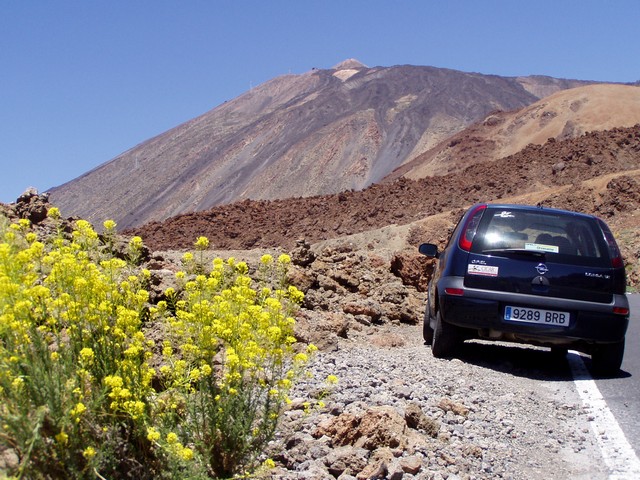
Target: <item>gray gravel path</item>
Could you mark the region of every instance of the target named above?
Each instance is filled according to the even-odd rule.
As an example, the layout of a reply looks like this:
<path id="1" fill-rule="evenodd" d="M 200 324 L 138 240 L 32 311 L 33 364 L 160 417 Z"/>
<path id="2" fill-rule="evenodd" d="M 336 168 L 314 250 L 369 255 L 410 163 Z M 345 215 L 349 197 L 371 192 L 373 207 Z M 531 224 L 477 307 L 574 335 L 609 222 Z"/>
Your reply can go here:
<path id="1" fill-rule="evenodd" d="M 419 471 L 391 467 L 376 478 L 413 479 L 606 479 L 608 474 L 590 430 L 588 413 L 581 403 L 565 361 L 554 357 L 546 350 L 511 345 L 465 344 L 460 359 L 446 360 L 435 359 L 421 342 L 421 326 L 392 325 L 355 332 L 348 339 L 341 339 L 333 351 L 318 352 L 310 369 L 315 376 L 299 384 L 297 396 L 317 395 L 324 387 L 323 380 L 331 373 L 340 379 L 329 396 L 323 399 L 326 407 L 313 409 L 307 413 L 295 407 L 285 414 L 282 428 L 272 446 L 273 458 L 288 465 L 273 471 L 274 478 L 364 478 L 348 468 L 339 475 L 326 471 L 335 460 L 336 447 L 330 438 L 313 436 L 318 424 L 329 421 L 344 413 L 360 414 L 371 406 L 391 406 L 402 415 L 410 404 L 418 404 L 426 416 L 437 421 L 441 427 L 435 439 L 430 437 L 417 447 L 393 450 L 394 462 L 405 457 L 419 463 Z M 305 449 L 290 440 L 296 436 L 304 441 Z"/>

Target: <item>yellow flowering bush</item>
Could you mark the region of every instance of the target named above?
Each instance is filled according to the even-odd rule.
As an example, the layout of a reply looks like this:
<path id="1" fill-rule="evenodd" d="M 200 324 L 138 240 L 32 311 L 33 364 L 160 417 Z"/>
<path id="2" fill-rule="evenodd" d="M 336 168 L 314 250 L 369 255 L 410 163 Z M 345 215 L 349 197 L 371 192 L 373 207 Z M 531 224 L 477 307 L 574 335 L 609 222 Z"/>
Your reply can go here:
<path id="1" fill-rule="evenodd" d="M 148 409 L 147 402 L 152 392 L 151 381 L 154 374 L 147 361 L 151 354 L 152 343 L 146 340 L 141 330 L 141 314 L 148 300 L 144 275 L 136 276 L 125 261 L 104 257 L 97 234 L 88 222 L 79 219 L 69 239 L 59 236 L 45 243 L 39 241 L 25 220 L 0 229 L 0 434 L 20 455 L 19 476 L 36 478 L 43 474 L 63 478 L 84 477 L 97 461 L 105 473 L 117 471 L 116 460 L 100 453 L 136 439 L 136 421 L 141 420 Z M 116 391 L 108 380 L 117 374 L 122 388 Z M 50 219 L 59 220 L 58 209 L 50 209 Z M 151 452 L 140 449 L 140 458 L 146 460 Z M 130 431 L 123 440 L 121 432 L 124 424 Z"/>
<path id="2" fill-rule="evenodd" d="M 271 439 L 287 395 L 315 347 L 294 350 L 293 315 L 304 294 L 284 281 L 291 258 L 283 254 L 276 260 L 266 255 L 261 261 L 257 283 L 249 275 L 249 266 L 234 259 L 215 259 L 208 268 L 203 265 L 201 254 L 210 244 L 201 236 L 194 245 L 199 255 L 185 254 L 185 272 L 176 273 L 176 288 L 167 289 L 158 305 L 150 305 L 147 289 L 151 273 L 138 267 L 144 245 L 138 236 L 130 239 L 127 261 L 112 256 L 115 222 L 104 222 L 105 233 L 99 236 L 88 222 L 78 219 L 71 235 L 64 236 L 59 210 L 50 208 L 49 218 L 58 225 L 56 237 L 40 240 L 26 219 L 12 224 L 0 215 L 0 445 L 15 450 L 20 460 L 18 467 L 8 474 L 23 478 L 196 478 L 227 476 L 252 470 L 265 443 Z M 165 334 L 159 346 L 145 336 L 144 322 L 151 322 Z"/>
<path id="3" fill-rule="evenodd" d="M 232 258 L 225 261 L 218 258 L 213 261 L 209 274 L 196 275 L 187 280 L 178 300 L 174 288 L 165 292 L 165 296 L 175 308 L 170 310 L 164 303 L 152 309 L 151 318 L 164 326 L 162 381 L 166 390 L 162 393 L 176 405 L 184 406 L 182 413 L 168 403 L 161 414 L 165 429 L 178 432 L 184 442 L 189 442 L 210 471 L 221 476 L 231 475 L 250 465 L 273 435 L 279 414 L 294 380 L 301 372 L 308 358 L 307 353 L 294 351 L 293 313 L 303 298 L 303 293 L 293 286 L 283 289 L 270 289 L 267 284 L 282 285 L 282 278 L 260 278 L 260 290 L 253 288 L 247 265 Z M 284 275 L 289 262 L 283 256 L 269 273 Z M 309 354 L 316 347 L 309 346 Z"/>

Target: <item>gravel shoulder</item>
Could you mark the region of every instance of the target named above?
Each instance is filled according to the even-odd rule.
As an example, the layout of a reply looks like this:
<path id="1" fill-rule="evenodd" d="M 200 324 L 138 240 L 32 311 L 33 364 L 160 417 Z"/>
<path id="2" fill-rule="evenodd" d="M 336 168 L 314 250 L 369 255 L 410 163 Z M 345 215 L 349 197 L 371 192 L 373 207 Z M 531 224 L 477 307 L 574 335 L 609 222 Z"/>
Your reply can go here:
<path id="1" fill-rule="evenodd" d="M 364 329 L 340 341 L 334 351 L 319 351 L 310 369 L 314 377 L 300 384 L 296 393 L 301 397 L 314 396 L 326 388 L 323 380 L 331 373 L 340 379 L 324 400 L 325 406 L 305 413 L 296 400 L 284 417 L 281 428 L 270 452 L 280 466 L 272 473 L 272 478 L 296 479 L 309 478 L 482 479 L 486 478 L 523 479 L 538 478 L 561 479 L 606 479 L 608 474 L 589 428 L 589 418 L 579 399 L 566 362 L 555 360 L 547 350 L 503 344 L 466 343 L 460 359 L 446 360 L 435 359 L 422 343 L 420 326 L 389 325 L 379 328 Z M 368 446 L 363 450 L 356 445 L 337 445 L 338 430 L 333 437 L 319 434 L 317 426 L 336 424 L 341 416 L 361 417 L 373 407 L 390 407 L 404 417 L 415 405 L 438 426 L 435 437 L 408 426 L 403 433 L 407 440 L 394 448 L 384 445 L 384 434 L 367 432 L 381 442 L 358 442 Z M 390 450 L 385 462 L 382 450 Z"/>

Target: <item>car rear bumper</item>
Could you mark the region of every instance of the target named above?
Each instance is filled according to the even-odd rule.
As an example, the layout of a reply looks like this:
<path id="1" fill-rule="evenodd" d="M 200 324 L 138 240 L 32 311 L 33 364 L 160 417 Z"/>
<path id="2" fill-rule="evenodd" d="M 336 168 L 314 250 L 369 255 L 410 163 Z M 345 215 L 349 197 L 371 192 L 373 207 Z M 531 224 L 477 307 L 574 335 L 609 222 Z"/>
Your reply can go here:
<path id="1" fill-rule="evenodd" d="M 448 277 L 438 285 L 441 313 L 444 321 L 464 328 L 476 330 L 480 337 L 520 341 L 544 345 L 568 345 L 611 343 L 623 340 L 627 330 L 629 320 L 628 315 L 613 314 L 614 307 L 629 309 L 628 300 L 625 295 L 614 295 L 612 302 L 607 304 L 516 293 L 464 288 L 463 277 Z M 570 313 L 570 321 L 568 326 L 564 326 L 508 321 L 504 320 L 504 312 L 507 305 L 558 311 Z M 451 295 L 444 292 L 451 289 L 460 295 Z"/>

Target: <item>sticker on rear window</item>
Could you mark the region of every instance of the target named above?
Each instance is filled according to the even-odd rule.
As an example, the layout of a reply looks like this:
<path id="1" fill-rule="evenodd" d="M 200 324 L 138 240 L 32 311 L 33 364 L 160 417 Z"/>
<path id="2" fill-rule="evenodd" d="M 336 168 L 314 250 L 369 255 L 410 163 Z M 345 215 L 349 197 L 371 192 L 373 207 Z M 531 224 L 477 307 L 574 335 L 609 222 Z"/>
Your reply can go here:
<path id="1" fill-rule="evenodd" d="M 474 264 L 468 264 L 468 274 L 473 275 L 496 276 L 498 275 L 499 267 L 497 266 L 482 265 Z"/>
<path id="2" fill-rule="evenodd" d="M 535 243 L 525 243 L 525 250 L 529 250 L 543 252 L 554 253 L 558 253 L 559 251 L 559 247 L 554 245 L 550 245 Z"/>
<path id="3" fill-rule="evenodd" d="M 494 216 L 494 217 L 503 218 L 514 218 L 515 216 L 509 211 L 501 211 L 500 213 L 496 213 Z"/>

